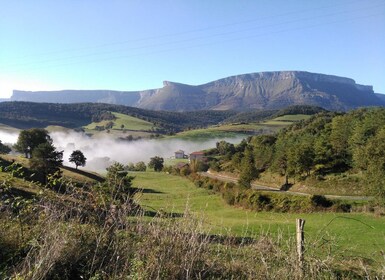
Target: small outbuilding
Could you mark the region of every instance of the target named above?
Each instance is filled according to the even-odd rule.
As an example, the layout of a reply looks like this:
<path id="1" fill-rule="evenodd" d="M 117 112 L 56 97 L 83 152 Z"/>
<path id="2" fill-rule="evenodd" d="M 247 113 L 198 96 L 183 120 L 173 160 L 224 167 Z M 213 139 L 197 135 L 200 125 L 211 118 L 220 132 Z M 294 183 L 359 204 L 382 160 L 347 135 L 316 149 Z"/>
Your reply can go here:
<path id="1" fill-rule="evenodd" d="M 179 150 L 175 152 L 175 159 L 181 159 L 185 158 L 185 154 L 183 150 Z"/>
<path id="2" fill-rule="evenodd" d="M 198 152 L 194 152 L 190 154 L 190 161 L 193 160 L 205 160 L 205 155 L 203 151 L 196 151 Z"/>

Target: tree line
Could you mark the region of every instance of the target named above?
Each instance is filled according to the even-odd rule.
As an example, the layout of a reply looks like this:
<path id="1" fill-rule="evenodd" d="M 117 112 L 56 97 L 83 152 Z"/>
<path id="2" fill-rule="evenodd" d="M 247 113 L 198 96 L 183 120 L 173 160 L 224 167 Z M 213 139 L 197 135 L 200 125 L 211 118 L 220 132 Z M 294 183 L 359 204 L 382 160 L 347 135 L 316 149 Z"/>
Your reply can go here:
<path id="1" fill-rule="evenodd" d="M 224 141 L 218 142 L 216 148 L 208 152 L 209 155 L 220 155 L 219 159 L 214 157 L 210 164 L 214 170 L 224 170 L 239 173 L 240 183 L 246 187 L 250 187 L 250 182 L 258 177 L 263 172 L 268 171 L 281 174 L 285 179 L 284 185 L 288 185 L 294 180 L 303 180 L 310 176 L 322 180 L 327 174 L 348 172 L 362 175 L 363 183 L 373 195 L 379 198 L 385 198 L 385 108 L 365 108 L 343 113 L 323 112 L 316 115 L 307 120 L 296 123 L 274 135 L 261 135 L 250 137 L 235 146 Z"/>
<path id="2" fill-rule="evenodd" d="M 280 110 L 253 110 L 248 112 L 220 111 L 206 110 L 190 112 L 181 112 L 155 111 L 119 105 L 96 103 L 60 104 L 44 103 L 19 102 L 0 102 L 0 122 L 20 129 L 33 128 L 42 128 L 52 125 L 57 125 L 72 128 L 78 128 L 87 125 L 92 122 L 104 120 L 112 120 L 116 117 L 110 112 L 115 112 L 125 114 L 151 122 L 165 133 L 182 131 L 188 129 L 205 127 L 221 123 L 242 122 L 253 122 L 275 117 L 285 114 L 313 114 L 324 110 L 321 108 L 307 105 L 293 106 Z"/>

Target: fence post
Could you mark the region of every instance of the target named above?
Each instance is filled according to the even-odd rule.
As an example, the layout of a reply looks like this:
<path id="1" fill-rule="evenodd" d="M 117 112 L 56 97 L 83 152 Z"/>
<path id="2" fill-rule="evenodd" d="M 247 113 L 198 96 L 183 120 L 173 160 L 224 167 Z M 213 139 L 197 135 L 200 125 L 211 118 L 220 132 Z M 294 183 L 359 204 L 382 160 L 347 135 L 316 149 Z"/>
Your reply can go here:
<path id="1" fill-rule="evenodd" d="M 299 267 L 302 272 L 303 269 L 304 249 L 304 230 L 305 220 L 301 219 L 296 219 L 296 235 L 297 247 L 298 259 Z"/>

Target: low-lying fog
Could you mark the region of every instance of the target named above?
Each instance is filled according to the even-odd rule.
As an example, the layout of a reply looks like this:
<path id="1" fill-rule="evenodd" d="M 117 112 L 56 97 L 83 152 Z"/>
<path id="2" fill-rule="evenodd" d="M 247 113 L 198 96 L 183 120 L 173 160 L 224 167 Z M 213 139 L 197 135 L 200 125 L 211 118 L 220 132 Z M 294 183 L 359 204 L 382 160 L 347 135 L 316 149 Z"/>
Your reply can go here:
<path id="1" fill-rule="evenodd" d="M 176 150 L 183 150 L 187 154 L 192 152 L 215 147 L 216 142 L 223 140 L 236 144 L 243 139 L 240 137 L 232 138 L 210 139 L 206 139 L 202 141 L 197 141 L 174 139 L 153 139 L 149 140 L 125 141 L 117 140 L 106 138 L 91 138 L 82 133 L 73 132 L 69 133 L 61 132 L 53 132 L 49 134 L 52 137 L 54 145 L 59 151 L 64 151 L 63 161 L 65 165 L 74 166 L 67 161 L 71 153 L 75 150 L 81 150 L 87 159 L 87 163 L 84 169 L 95 171 L 103 171 L 115 161 L 125 164 L 143 161 L 147 164 L 152 156 L 159 156 L 165 159 L 173 157 Z M 4 143 L 16 143 L 18 134 L 11 133 L 0 131 L 0 140 Z"/>

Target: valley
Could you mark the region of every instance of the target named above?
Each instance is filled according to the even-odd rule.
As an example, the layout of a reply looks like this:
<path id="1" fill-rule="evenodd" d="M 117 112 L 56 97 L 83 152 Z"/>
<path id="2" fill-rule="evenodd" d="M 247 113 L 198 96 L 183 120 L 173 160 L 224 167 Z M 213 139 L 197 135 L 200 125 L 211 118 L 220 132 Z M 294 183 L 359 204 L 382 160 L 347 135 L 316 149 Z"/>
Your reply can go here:
<path id="1" fill-rule="evenodd" d="M 204 263 L 210 262 L 218 253 L 220 266 L 227 267 L 226 254 L 242 254 L 238 261 L 249 259 L 260 242 L 277 245 L 275 253 L 261 251 L 262 259 L 282 257 L 273 267 L 277 276 L 285 266 L 295 273 L 298 264 L 288 261 L 294 249 L 295 218 L 305 218 L 307 274 L 317 268 L 316 277 L 335 275 L 330 269 L 346 277 L 379 274 L 383 260 L 381 248 L 385 245 L 381 170 L 375 169 L 382 164 L 381 149 L 385 117 L 383 108 L 367 108 L 344 113 L 329 112 L 316 107 L 296 106 L 278 110 L 247 112 L 198 112 L 190 119 L 191 113 L 178 113 L 143 111 L 109 105 L 60 105 L 34 104 L 35 109 L 17 115 L 10 109 L 29 104 L 8 103 L 10 107 L 0 113 L 1 124 L 0 141 L 12 149 L 11 154 L 0 154 L 0 176 L 3 212 L 1 212 L 2 236 L 9 236 L 11 231 L 16 233 L 14 240 L 7 238 L 0 239 L 6 250 L 1 256 L 7 274 L 14 265 L 8 258 L 15 253 L 23 263 L 27 260 L 23 254 L 16 253 L 13 248 L 25 250 L 35 233 L 42 229 L 39 223 L 47 223 L 53 228 L 59 226 L 65 231 L 68 226 L 79 228 L 73 234 L 88 242 L 87 249 L 99 254 L 92 244 L 94 239 L 102 237 L 121 250 L 117 242 L 130 243 L 135 239 L 165 237 L 171 230 L 178 239 L 175 244 L 186 244 L 184 237 L 192 239 L 196 231 L 208 243 L 190 246 L 205 248 L 205 256 L 198 254 Z M 32 150 L 32 160 L 20 153 L 20 135 L 23 131 L 36 136 L 42 133 L 48 146 L 52 145 L 58 157 L 57 172 L 50 174 L 36 164 L 37 153 Z M 85 165 L 74 166 L 70 159 L 71 153 L 76 150 L 85 154 Z M 41 238 L 51 238 L 55 231 L 39 232 Z M 201 159 L 187 158 L 193 151 L 200 151 Z M 147 262 L 152 256 L 146 248 L 142 260 Z M 155 159 L 161 159 L 160 170 L 150 163 Z M 318 268 L 317 263 L 328 260 L 327 269 Z M 376 165 L 364 166 L 369 155 Z M 126 254 L 122 261 L 132 263 L 132 255 Z M 138 250 L 144 250 L 144 243 L 138 242 L 134 247 Z M 179 149 L 187 156 L 180 159 L 175 155 Z M 240 271 L 224 268 L 230 274 L 239 275 Z M 93 228 L 91 236 L 81 228 Z M 260 267 L 252 273 L 261 274 Z M 43 128 L 32 128 L 39 123 Z M 347 122 L 355 126 L 348 129 Z M 41 105 L 48 110 L 41 112 Z M 364 268 L 356 268 L 364 262 Z M 70 254 L 76 253 L 65 247 Z M 217 247 L 220 252 L 213 253 Z"/>

